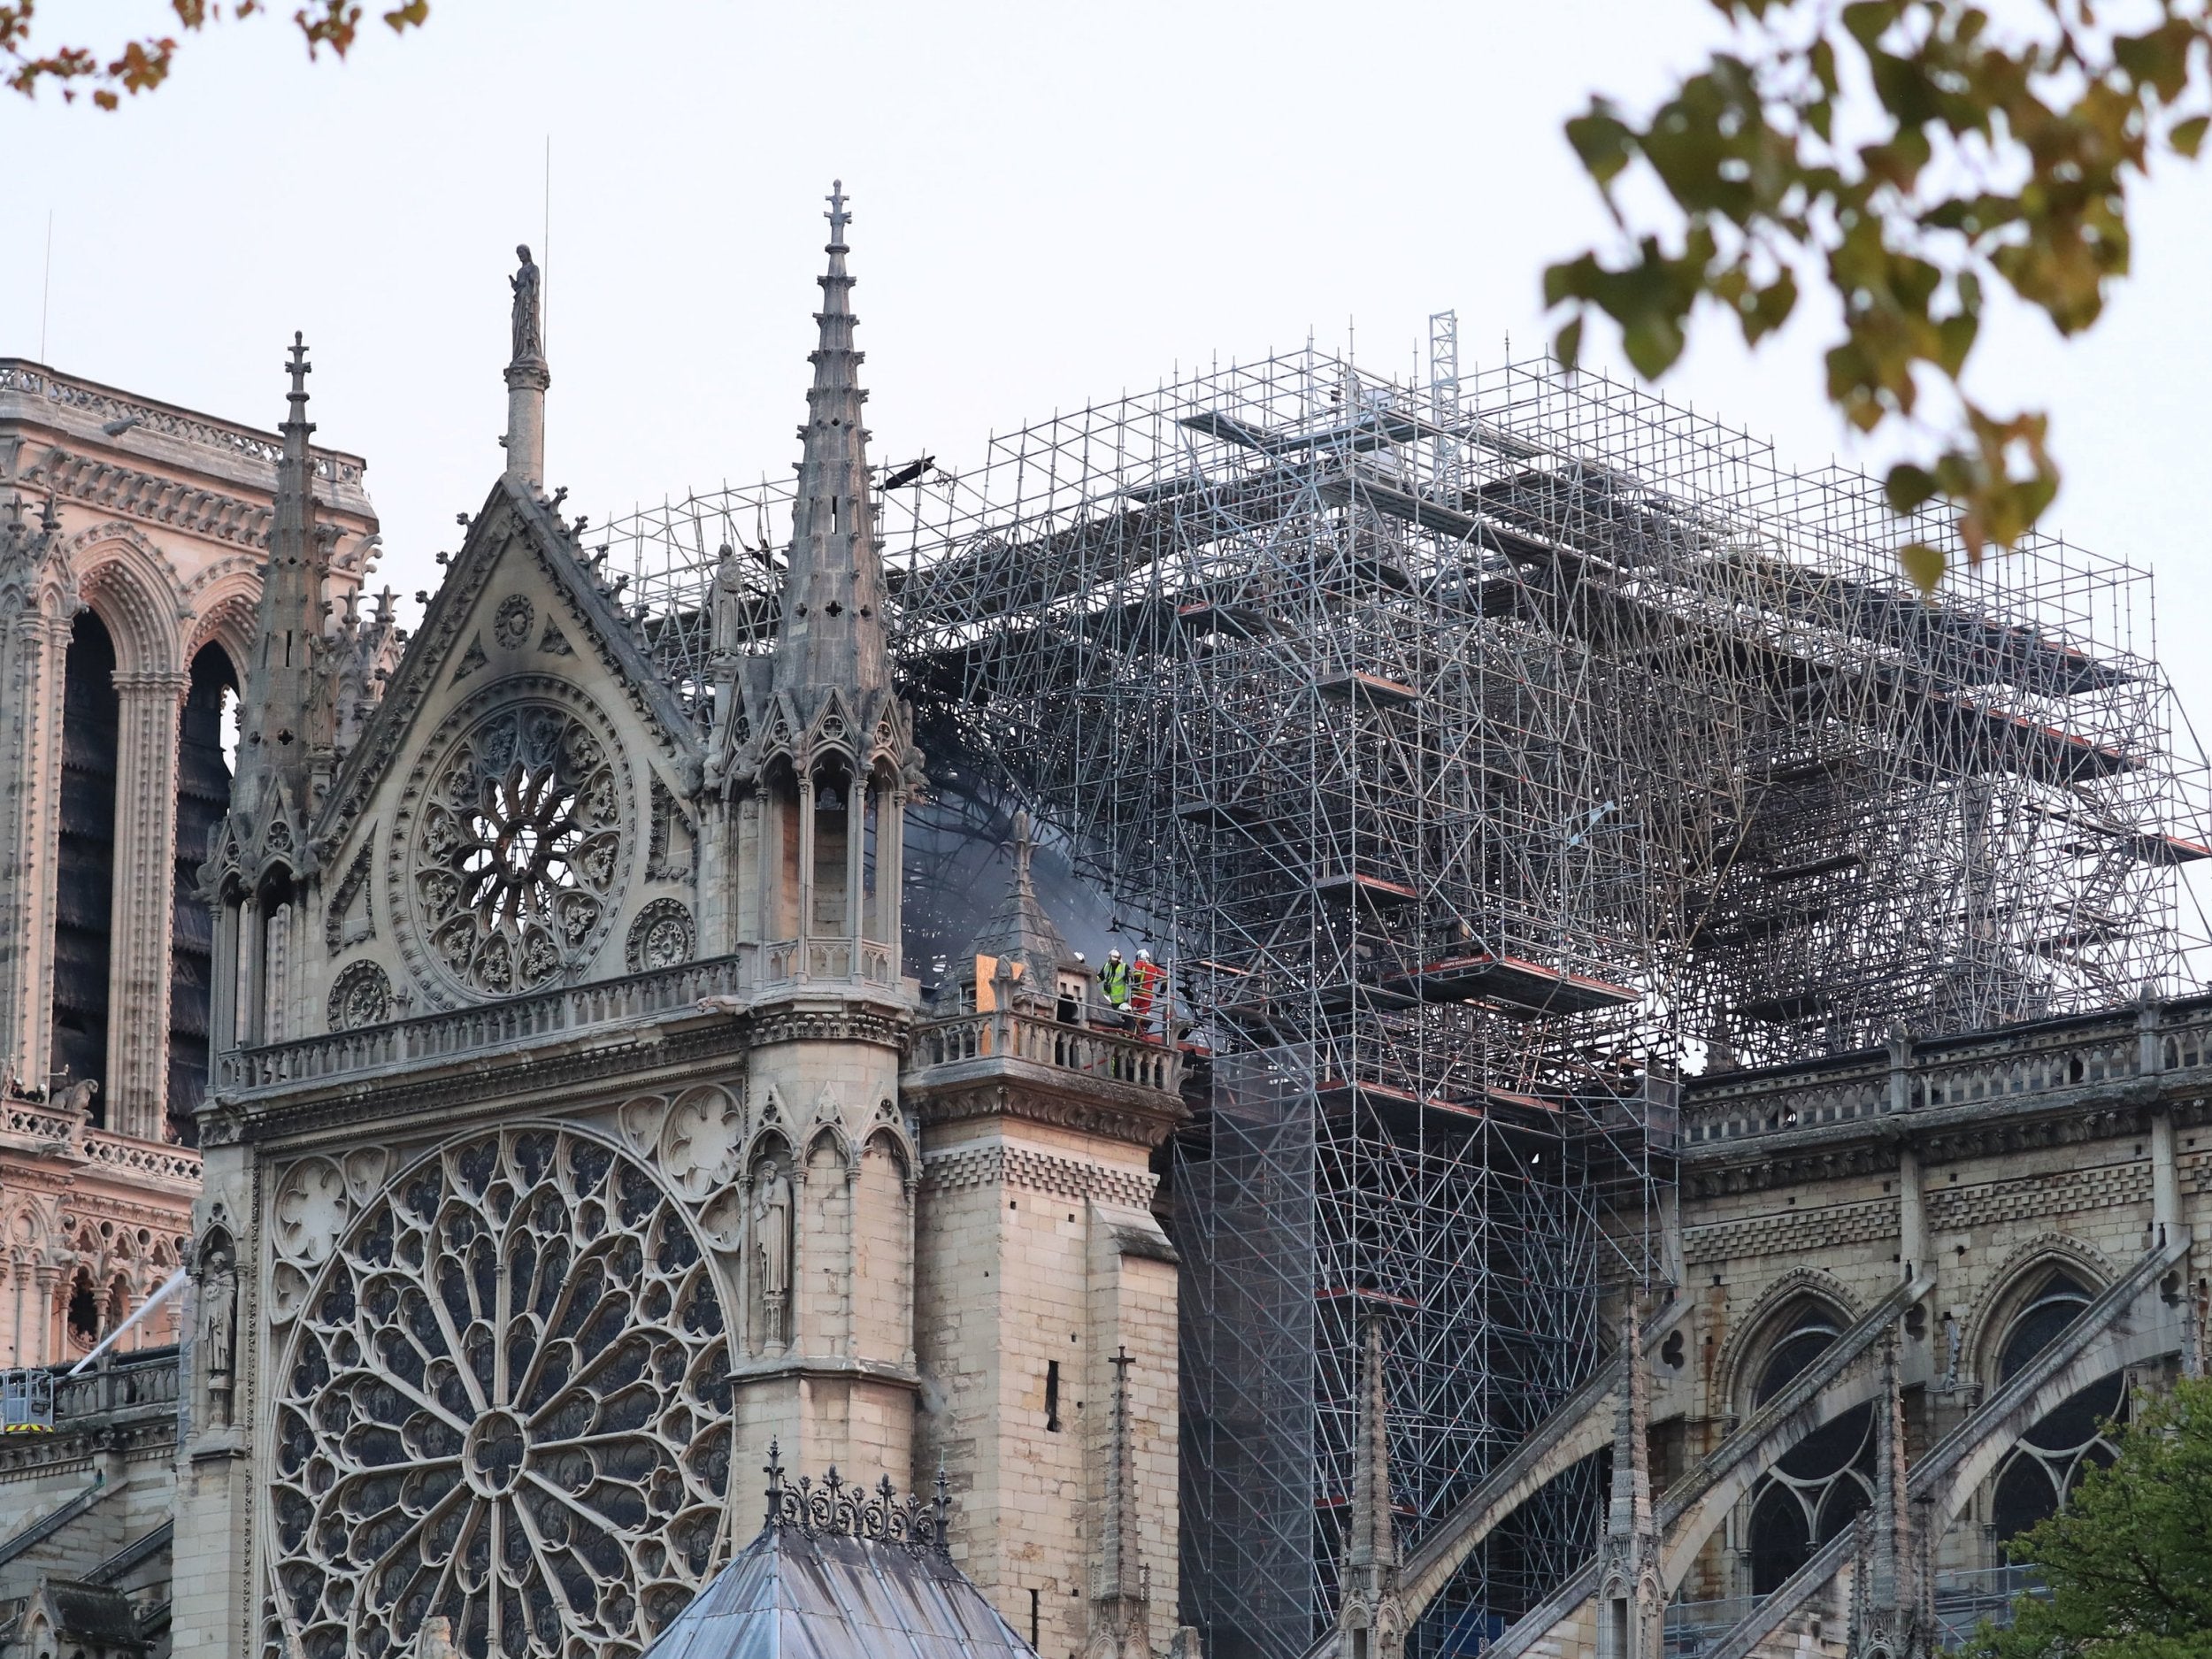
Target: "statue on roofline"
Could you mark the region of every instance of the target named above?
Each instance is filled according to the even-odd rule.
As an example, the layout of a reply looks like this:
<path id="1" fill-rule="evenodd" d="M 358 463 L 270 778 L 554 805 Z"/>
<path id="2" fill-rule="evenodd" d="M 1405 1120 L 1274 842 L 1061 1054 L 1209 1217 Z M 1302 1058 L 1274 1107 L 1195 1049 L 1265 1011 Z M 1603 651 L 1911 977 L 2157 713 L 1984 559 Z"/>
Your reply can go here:
<path id="1" fill-rule="evenodd" d="M 518 245 L 516 251 L 521 265 L 511 281 L 513 295 L 512 329 L 512 358 L 517 362 L 541 359 L 543 356 L 541 318 L 541 269 L 534 263 L 528 246 Z"/>

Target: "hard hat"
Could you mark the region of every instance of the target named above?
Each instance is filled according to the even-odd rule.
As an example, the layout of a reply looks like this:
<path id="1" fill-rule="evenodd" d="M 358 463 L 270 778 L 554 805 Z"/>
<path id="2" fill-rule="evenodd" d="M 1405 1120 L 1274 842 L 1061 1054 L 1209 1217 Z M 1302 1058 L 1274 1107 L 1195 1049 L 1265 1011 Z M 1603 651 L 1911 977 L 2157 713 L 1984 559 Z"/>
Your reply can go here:
<path id="1" fill-rule="evenodd" d="M 1118 949 L 1110 949 L 1107 960 L 1116 962 L 1121 960 L 1122 954 Z"/>
<path id="2" fill-rule="evenodd" d="M 1148 949 L 1140 949 L 1137 954 L 1138 958 L 1148 962 L 1151 960 L 1150 953 Z"/>

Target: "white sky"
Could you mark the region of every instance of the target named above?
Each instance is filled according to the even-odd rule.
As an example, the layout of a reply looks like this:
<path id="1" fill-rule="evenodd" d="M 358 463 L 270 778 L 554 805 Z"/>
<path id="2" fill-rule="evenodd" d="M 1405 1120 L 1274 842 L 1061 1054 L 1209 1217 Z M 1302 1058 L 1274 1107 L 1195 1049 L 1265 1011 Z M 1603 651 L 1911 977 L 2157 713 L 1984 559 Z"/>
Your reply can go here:
<path id="1" fill-rule="evenodd" d="M 188 39 L 172 82 L 114 115 L 0 96 L 0 148 L 12 181 L 0 258 L 0 355 L 38 356 L 46 214 L 55 215 L 45 359 L 58 368 L 209 411 L 273 426 L 282 411 L 282 346 L 306 331 L 321 440 L 365 455 L 389 549 L 379 576 L 405 593 L 432 585 L 457 510 L 476 508 L 499 468 L 511 247 L 526 240 L 547 258 L 552 361 L 548 475 L 597 521 L 635 501 L 788 466 L 803 409 L 827 180 L 841 175 L 856 202 L 854 265 L 879 457 L 975 456 L 986 433 L 1159 379 L 1178 364 L 1343 340 L 1348 319 L 1370 365 L 1409 366 L 1430 311 L 1458 309 L 1463 364 L 1540 342 L 1540 269 L 1604 230 L 1558 129 L 1594 88 L 1640 100 L 1698 59 L 1716 25 L 1705 0 L 1439 0 L 1433 4 L 879 4 L 742 5 L 701 0 L 434 0 L 430 27 L 397 41 L 372 19 L 351 63 L 311 65 L 281 14 Z M 2159 573 L 2163 657 L 2212 736 L 2212 560 L 2207 560 L 2212 349 L 2212 175 L 2177 169 L 2140 196 L 2135 274 L 2090 341 L 2061 345 L 2041 323 L 2016 319 L 1992 332 L 1978 385 L 1992 402 L 2045 401 L 2069 481 L 2048 525 Z M 1812 314 L 1753 358 L 1709 325 L 1665 388 L 1812 465 L 1854 451 L 1820 393 L 1824 319 Z M 158 27 L 156 0 L 50 0 L 41 27 L 104 46 L 133 19 Z M 551 244 L 542 248 L 547 139 L 552 152 Z"/>

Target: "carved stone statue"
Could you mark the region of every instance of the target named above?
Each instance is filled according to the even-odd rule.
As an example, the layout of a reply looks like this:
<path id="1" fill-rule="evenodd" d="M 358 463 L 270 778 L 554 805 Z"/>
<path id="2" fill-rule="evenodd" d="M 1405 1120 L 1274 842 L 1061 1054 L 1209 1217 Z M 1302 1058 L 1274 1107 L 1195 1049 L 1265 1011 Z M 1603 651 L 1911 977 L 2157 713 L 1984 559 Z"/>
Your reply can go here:
<path id="1" fill-rule="evenodd" d="M 234 1366 L 237 1282 L 235 1268 L 227 1244 L 217 1244 L 205 1257 L 201 1279 L 198 1340 L 200 1362 L 210 1379 L 219 1377 L 228 1379 Z"/>
<path id="2" fill-rule="evenodd" d="M 452 1640 L 450 1618 L 444 1617 L 434 1617 L 425 1620 L 418 1636 L 417 1649 L 419 1659 L 456 1659 L 457 1648 Z"/>
<path id="3" fill-rule="evenodd" d="M 727 543 L 722 545 L 714 583 L 711 648 L 718 657 L 736 656 L 744 636 L 744 576 L 734 549 Z"/>
<path id="4" fill-rule="evenodd" d="M 791 1185 L 779 1166 L 767 1165 L 757 1182 L 754 1210 L 754 1235 L 765 1324 L 770 1341 L 780 1343 L 783 1336 L 783 1313 L 791 1286 L 791 1225 L 793 1202 Z"/>
<path id="5" fill-rule="evenodd" d="M 534 264 L 528 246 L 518 245 L 516 250 L 521 265 L 510 282 L 513 292 L 512 332 L 512 357 L 517 363 L 543 357 L 541 288 L 541 270 Z"/>
<path id="6" fill-rule="evenodd" d="M 82 1079 L 68 1084 L 56 1093 L 51 1102 L 58 1110 L 89 1112 L 93 1098 L 98 1094 L 102 1085 L 96 1079 Z"/>

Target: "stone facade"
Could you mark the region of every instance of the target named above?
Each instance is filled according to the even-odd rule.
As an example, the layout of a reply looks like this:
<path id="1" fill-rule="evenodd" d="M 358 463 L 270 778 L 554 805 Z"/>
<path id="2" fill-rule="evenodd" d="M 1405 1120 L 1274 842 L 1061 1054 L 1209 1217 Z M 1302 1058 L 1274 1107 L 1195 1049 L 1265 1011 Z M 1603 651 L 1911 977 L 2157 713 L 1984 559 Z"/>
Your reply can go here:
<path id="1" fill-rule="evenodd" d="M 0 1360 L 23 1366 L 71 1360 L 124 1322 L 180 1265 L 199 1169 L 192 1116 L 207 1078 L 205 922 L 188 880 L 205 847 L 184 844 L 205 834 L 204 793 L 227 789 L 227 772 L 212 743 L 223 687 L 243 683 L 272 518 L 276 441 L 267 434 L 69 377 L 35 363 L 0 358 L 0 1226 L 7 1244 L 0 1295 Z M 358 457 L 318 449 L 312 465 L 328 528 L 332 637 L 365 663 L 396 645 L 389 623 L 363 625 L 354 596 L 375 557 L 379 537 Z M 173 1307 L 128 1333 L 131 1348 L 174 1339 Z"/>
<path id="2" fill-rule="evenodd" d="M 2005 1380 L 2008 1348 L 2044 1301 L 2047 1320 L 2116 1283 L 2150 1252 L 2205 1233 L 2212 1203 L 2212 1004 L 2200 998 L 1939 1041 L 1771 1071 L 1697 1079 L 1685 1090 L 1679 1237 L 1686 1309 L 1670 1396 L 1680 1408 L 1654 1424 L 1664 1465 L 1680 1471 L 1752 1413 L 1763 1366 L 1813 1316 L 1847 1326 L 1914 1276 L 1925 1286 L 1901 1320 L 1906 1439 L 1916 1455 L 1949 1432 Z M 2001 1501 L 2002 1471 L 1983 1484 L 1934 1548 L 1939 1570 L 1993 1569 L 2018 1518 Z M 1691 1594 L 1739 1595 L 1752 1592 L 1760 1490 L 1752 1491 L 1699 1555 Z M 2187 1257 L 2170 1271 L 2170 1296 L 2190 1307 L 2190 1345 L 2163 1364 L 2200 1366 L 2206 1286 Z"/>
<path id="3" fill-rule="evenodd" d="M 838 198 L 776 650 L 749 657 L 718 628 L 711 718 L 656 673 L 631 617 L 540 480 L 547 385 L 530 265 L 518 275 L 506 463 L 380 701 L 351 742 L 299 649 L 331 579 L 310 471 L 303 361 L 296 356 L 234 794 L 204 874 L 216 914 L 216 1086 L 200 1116 L 206 1178 L 195 1216 L 173 1632 L 177 1654 L 330 1656 L 415 1648 L 441 1618 L 466 1654 L 634 1654 L 677 1615 L 750 1530 L 760 1467 L 911 1489 L 941 1465 L 956 1496 L 953 1555 L 1013 1626 L 1067 1654 L 1146 1655 L 1175 1639 L 1175 1263 L 1151 1210 L 1150 1153 L 1182 1115 L 1173 1051 L 1013 987 L 979 1016 L 973 994 L 926 1009 L 900 958 L 902 813 L 927 769 L 889 679 Z"/>

